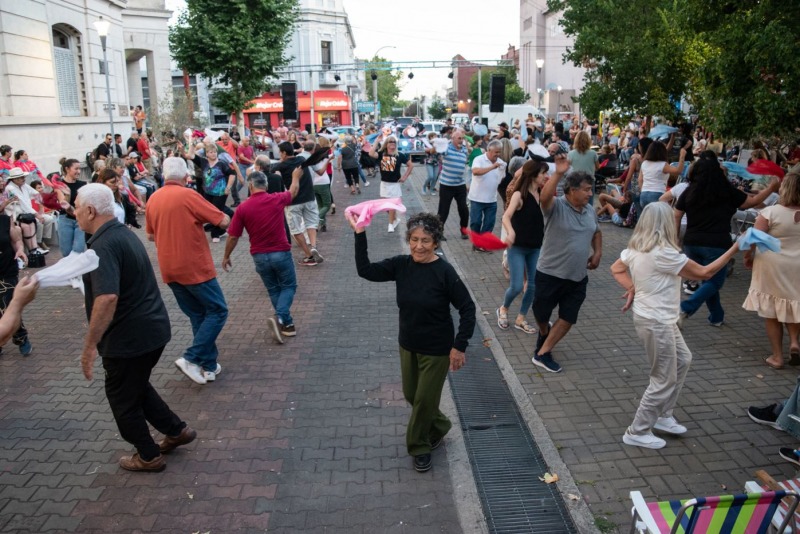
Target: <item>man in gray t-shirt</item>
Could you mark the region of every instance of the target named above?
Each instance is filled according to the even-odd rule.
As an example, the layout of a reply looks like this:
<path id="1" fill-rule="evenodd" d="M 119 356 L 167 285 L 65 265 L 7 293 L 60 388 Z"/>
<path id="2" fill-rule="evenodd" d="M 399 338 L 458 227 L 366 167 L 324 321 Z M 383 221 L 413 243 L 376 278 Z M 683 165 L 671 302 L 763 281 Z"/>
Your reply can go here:
<path id="1" fill-rule="evenodd" d="M 534 299 L 532 309 L 539 328 L 536 350 L 531 363 L 552 372 L 559 372 L 563 369 L 552 357 L 551 351 L 577 321 L 578 314 L 585 297 L 588 280 L 587 271 L 598 267 L 601 258 L 602 238 L 595 212 L 588 203 L 593 193 L 593 177 L 583 172 L 574 172 L 566 177 L 563 197 L 555 197 L 556 187 L 570 166 L 565 155 L 558 155 L 556 159 L 556 169 L 540 193 L 540 204 L 545 220 L 544 240 L 538 261 L 535 278 Z M 552 311 L 558 306 L 558 319 L 551 327 L 549 322 Z"/>

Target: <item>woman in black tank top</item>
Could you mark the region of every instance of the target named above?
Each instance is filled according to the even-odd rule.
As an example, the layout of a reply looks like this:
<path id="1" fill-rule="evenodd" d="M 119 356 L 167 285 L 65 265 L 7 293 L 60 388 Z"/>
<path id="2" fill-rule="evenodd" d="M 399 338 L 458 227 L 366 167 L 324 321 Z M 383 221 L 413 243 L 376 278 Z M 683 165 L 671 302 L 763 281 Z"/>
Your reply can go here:
<path id="1" fill-rule="evenodd" d="M 85 234 L 78 226 L 74 214 L 75 201 L 78 191 L 86 182 L 77 179 L 80 173 L 80 162 L 74 159 L 62 159 L 62 179 L 65 186 L 56 188 L 56 192 L 62 209 L 58 224 L 59 247 L 63 258 L 67 256 L 73 251 L 81 253 L 85 250 Z"/>
<path id="2" fill-rule="evenodd" d="M 510 245 L 506 255 L 510 273 L 510 284 L 505 294 L 503 305 L 496 310 L 499 328 L 505 329 L 509 328 L 508 309 L 513 301 L 522 291 L 525 279 L 527 279 L 527 287 L 523 296 L 520 310 L 514 323 L 514 327 L 528 334 L 533 334 L 537 331 L 528 324 L 525 317 L 531 306 L 534 294 L 534 277 L 544 233 L 544 221 L 539 200 L 539 191 L 546 181 L 548 169 L 548 165 L 542 161 L 528 160 L 522 168 L 520 178 L 511 183 L 507 194 L 510 195 L 507 208 L 502 217 L 502 224 L 507 233 L 506 242 Z"/>

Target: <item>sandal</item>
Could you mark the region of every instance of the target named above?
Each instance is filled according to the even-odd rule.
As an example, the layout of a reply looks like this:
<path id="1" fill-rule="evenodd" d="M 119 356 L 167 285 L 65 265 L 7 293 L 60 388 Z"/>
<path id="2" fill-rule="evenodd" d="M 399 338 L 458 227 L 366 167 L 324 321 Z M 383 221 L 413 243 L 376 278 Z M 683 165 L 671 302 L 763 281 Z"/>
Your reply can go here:
<path id="1" fill-rule="evenodd" d="M 791 366 L 796 366 L 800 365 L 800 348 L 790 348 L 790 358 L 788 364 Z"/>
<path id="2" fill-rule="evenodd" d="M 763 360 L 765 364 L 774 369 L 779 370 L 783 369 L 783 364 L 778 365 L 774 364 L 769 361 L 768 357 L 767 357 L 763 359 Z"/>
<path id="3" fill-rule="evenodd" d="M 514 327 L 517 329 L 522 331 L 527 334 L 535 334 L 537 330 L 525 321 L 524 320 L 520 323 L 516 323 L 515 321 Z"/>
<path id="4" fill-rule="evenodd" d="M 498 320 L 497 324 L 501 329 L 506 330 L 509 328 L 507 313 L 502 313 L 499 307 L 496 311 L 496 313 Z"/>

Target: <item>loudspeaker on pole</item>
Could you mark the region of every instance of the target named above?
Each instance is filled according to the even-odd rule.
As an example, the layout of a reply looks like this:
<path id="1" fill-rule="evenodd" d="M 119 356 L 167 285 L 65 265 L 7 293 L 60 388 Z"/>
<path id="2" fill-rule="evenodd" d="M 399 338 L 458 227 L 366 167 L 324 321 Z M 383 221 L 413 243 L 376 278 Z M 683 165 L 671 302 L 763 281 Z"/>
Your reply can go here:
<path id="1" fill-rule="evenodd" d="M 283 116 L 284 120 L 298 120 L 297 107 L 297 86 L 296 82 L 282 82 L 281 89 L 283 108 Z"/>
<path id="2" fill-rule="evenodd" d="M 491 74 L 490 93 L 490 106 L 489 108 L 490 112 L 503 112 L 504 108 L 505 90 L 505 75 Z"/>

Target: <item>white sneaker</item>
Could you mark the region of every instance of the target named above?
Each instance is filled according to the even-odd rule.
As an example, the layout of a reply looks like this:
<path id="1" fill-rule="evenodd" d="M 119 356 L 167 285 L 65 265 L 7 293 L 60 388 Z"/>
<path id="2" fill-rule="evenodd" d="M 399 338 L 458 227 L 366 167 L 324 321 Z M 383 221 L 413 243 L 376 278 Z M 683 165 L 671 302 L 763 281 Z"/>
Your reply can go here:
<path id="1" fill-rule="evenodd" d="M 660 417 L 654 425 L 654 429 L 676 435 L 680 435 L 687 432 L 687 428 L 676 421 L 674 417 Z"/>
<path id="2" fill-rule="evenodd" d="M 365 181 L 364 184 L 365 187 L 369 187 L 370 186 L 370 182 L 369 181 Z"/>
<path id="3" fill-rule="evenodd" d="M 40 254 L 45 255 L 49 253 L 49 249 L 44 249 L 40 247 L 38 247 L 33 251 Z"/>
<path id="4" fill-rule="evenodd" d="M 274 318 L 270 317 L 271 318 L 267 318 L 267 326 L 270 333 L 275 342 L 280 343 L 278 344 L 283 344 L 284 342 L 277 324 L 277 322 Z"/>
<path id="5" fill-rule="evenodd" d="M 388 230 L 386 230 L 390 233 L 393 233 L 395 230 L 395 226 L 391 223 L 389 223 L 388 226 Z"/>
<path id="6" fill-rule="evenodd" d="M 207 371 L 203 371 L 203 376 L 207 382 L 211 382 L 215 381 L 217 375 L 221 373 L 222 369 L 221 365 L 217 363 L 217 366 L 214 372 Z"/>
<path id="7" fill-rule="evenodd" d="M 188 377 L 197 384 L 205 385 L 207 381 L 203 375 L 202 369 L 198 366 L 189 362 L 182 357 L 175 361 L 176 366 Z"/>
<path id="8" fill-rule="evenodd" d="M 317 263 L 317 264 L 321 263 L 325 260 L 324 259 L 320 253 L 318 252 L 316 248 L 311 248 L 311 256 Z"/>
<path id="9" fill-rule="evenodd" d="M 652 432 L 640 435 L 632 434 L 627 429 L 622 440 L 625 445 L 635 446 L 652 449 L 660 449 L 666 446 L 666 441 L 653 435 Z"/>
<path id="10" fill-rule="evenodd" d="M 398 218 L 399 219 L 396 219 L 393 225 L 393 231 L 401 224 L 402 220 Z"/>
<path id="11" fill-rule="evenodd" d="M 220 239 L 218 238 L 212 238 L 212 243 L 219 243 L 220 241 Z"/>

